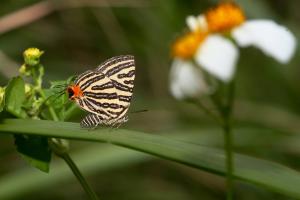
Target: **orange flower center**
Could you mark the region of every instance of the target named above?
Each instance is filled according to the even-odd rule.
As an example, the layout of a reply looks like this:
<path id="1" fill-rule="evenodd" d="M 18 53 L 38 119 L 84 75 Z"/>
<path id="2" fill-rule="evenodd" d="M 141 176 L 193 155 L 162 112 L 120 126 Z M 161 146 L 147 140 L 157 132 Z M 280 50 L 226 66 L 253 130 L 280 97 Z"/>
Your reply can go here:
<path id="1" fill-rule="evenodd" d="M 201 43 L 205 38 L 207 34 L 203 32 L 198 31 L 196 32 L 190 32 L 181 37 L 177 39 L 173 45 L 172 50 L 172 56 L 177 57 L 184 59 L 188 59 L 193 57 L 198 48 Z"/>
<path id="2" fill-rule="evenodd" d="M 233 3 L 221 3 L 221 4 L 207 11 L 205 15 L 207 22 L 209 31 L 212 32 L 225 32 L 229 31 L 233 28 L 240 25 L 241 24 L 245 21 L 245 16 L 243 11 L 240 7 Z"/>

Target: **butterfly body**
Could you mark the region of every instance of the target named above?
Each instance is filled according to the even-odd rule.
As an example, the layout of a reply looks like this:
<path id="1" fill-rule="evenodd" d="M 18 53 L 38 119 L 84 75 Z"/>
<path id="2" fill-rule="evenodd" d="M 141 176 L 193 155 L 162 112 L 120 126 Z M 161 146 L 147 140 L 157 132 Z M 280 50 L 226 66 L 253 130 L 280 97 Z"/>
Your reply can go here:
<path id="1" fill-rule="evenodd" d="M 135 76 L 135 65 L 133 56 L 128 55 L 126 56 L 120 56 L 114 57 L 106 61 L 94 70 L 89 70 L 78 76 L 72 85 L 68 86 L 67 91 L 70 100 L 75 101 L 78 106 L 84 110 L 90 113 L 82 120 L 81 125 L 83 127 L 95 127 L 100 124 L 111 125 L 113 126 L 122 124 L 128 120 L 127 113 L 132 96 L 133 88 L 133 83 Z"/>

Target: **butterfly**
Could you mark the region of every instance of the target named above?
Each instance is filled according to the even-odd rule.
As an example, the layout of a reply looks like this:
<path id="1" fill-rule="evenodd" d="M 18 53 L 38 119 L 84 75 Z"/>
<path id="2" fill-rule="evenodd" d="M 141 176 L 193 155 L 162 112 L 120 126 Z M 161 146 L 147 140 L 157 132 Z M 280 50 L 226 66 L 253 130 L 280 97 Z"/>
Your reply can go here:
<path id="1" fill-rule="evenodd" d="M 67 93 L 70 100 L 75 101 L 80 108 L 90 113 L 85 117 L 83 119 L 80 124 L 82 128 L 92 128 L 102 124 L 110 126 L 118 126 L 128 121 L 127 113 L 131 102 L 134 84 L 135 74 L 135 63 L 133 55 L 122 55 L 120 56 L 112 57 L 101 64 L 94 70 L 89 70 L 79 75 L 74 81 L 74 82 L 67 87 Z"/>

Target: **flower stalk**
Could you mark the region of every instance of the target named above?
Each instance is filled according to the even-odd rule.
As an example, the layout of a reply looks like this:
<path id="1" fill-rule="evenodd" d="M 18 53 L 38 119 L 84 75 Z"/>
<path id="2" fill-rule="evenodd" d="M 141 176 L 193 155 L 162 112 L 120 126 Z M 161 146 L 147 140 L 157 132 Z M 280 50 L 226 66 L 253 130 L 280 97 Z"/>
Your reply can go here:
<path id="1" fill-rule="evenodd" d="M 228 200 L 232 200 L 234 195 L 234 157 L 233 146 L 234 142 L 232 129 L 233 129 L 232 119 L 232 115 L 234 107 L 235 91 L 235 81 L 233 80 L 227 84 L 219 83 L 223 85 L 221 86 L 217 92 L 210 96 L 211 101 L 214 105 L 218 112 L 219 113 L 214 113 L 211 109 L 205 106 L 201 101 L 197 101 L 192 99 L 186 99 L 186 101 L 192 103 L 196 105 L 201 109 L 209 116 L 214 119 L 217 124 L 221 126 L 224 136 L 224 145 L 225 157 L 226 180 L 226 186 L 227 190 L 226 199 Z M 224 93 L 221 93 L 221 89 L 225 89 Z"/>
<path id="2" fill-rule="evenodd" d="M 69 155 L 68 153 L 69 147 L 68 141 L 67 140 L 52 138 L 48 140 L 50 141 L 49 142 L 50 146 L 54 153 L 65 161 L 73 173 L 76 177 L 79 182 L 86 193 L 91 200 L 97 200 L 99 199 L 97 195 L 89 185 L 77 166 L 76 165 Z"/>
<path id="3" fill-rule="evenodd" d="M 66 152 L 62 157 L 68 165 L 80 183 L 82 187 L 91 200 L 97 200 L 99 199 L 97 195 L 91 188 L 85 179 L 76 165 L 69 155 Z"/>
<path id="4" fill-rule="evenodd" d="M 234 183 L 233 185 L 234 178 L 234 174 L 233 176 L 234 170 L 233 143 L 234 143 L 233 139 L 232 128 L 232 114 L 234 102 L 235 90 L 235 82 L 233 81 L 232 80 L 230 84 L 229 82 L 227 97 L 228 97 L 226 103 L 222 112 L 223 123 L 224 143 L 225 152 L 226 158 L 225 165 L 226 163 L 226 173 L 227 193 L 227 200 L 229 200 L 233 199 L 233 191 Z"/>
<path id="5" fill-rule="evenodd" d="M 219 112 L 219 115 L 210 116 L 216 119 L 220 119 L 216 121 L 222 128 L 224 136 L 224 148 L 226 159 L 225 158 L 226 178 L 227 191 L 226 198 L 228 200 L 233 200 L 234 188 L 233 190 L 234 184 L 234 163 L 233 144 L 234 144 L 232 131 L 233 127 L 232 120 L 232 115 L 234 107 L 235 91 L 235 80 L 233 80 L 227 84 L 220 83 L 222 85 L 216 93 L 210 96 L 212 102 L 216 108 Z M 207 114 L 209 109 L 205 107 L 201 107 Z M 226 90 L 220 94 L 220 93 L 222 89 Z"/>
<path id="6" fill-rule="evenodd" d="M 233 199 L 233 181 L 234 163 L 233 152 L 232 147 L 233 149 L 233 143 L 232 128 L 230 123 L 228 119 L 227 119 L 223 127 L 224 137 L 225 146 L 226 160 L 226 175 L 227 193 L 227 200 L 229 200 Z"/>

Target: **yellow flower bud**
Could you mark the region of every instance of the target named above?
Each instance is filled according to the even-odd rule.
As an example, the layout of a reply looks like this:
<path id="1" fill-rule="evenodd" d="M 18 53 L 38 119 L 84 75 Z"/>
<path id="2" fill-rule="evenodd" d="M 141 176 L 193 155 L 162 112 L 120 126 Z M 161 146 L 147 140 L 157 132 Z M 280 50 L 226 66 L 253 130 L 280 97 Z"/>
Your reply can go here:
<path id="1" fill-rule="evenodd" d="M 41 55 L 45 52 L 38 50 L 40 49 L 34 48 L 29 48 L 25 50 L 23 54 L 24 58 L 25 64 L 30 66 L 34 66 L 38 64 L 39 64 Z"/>

